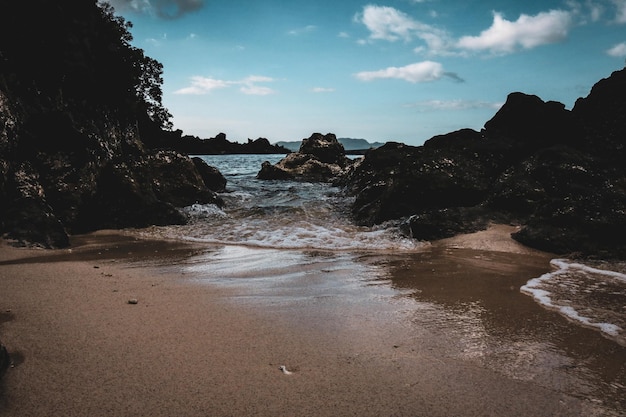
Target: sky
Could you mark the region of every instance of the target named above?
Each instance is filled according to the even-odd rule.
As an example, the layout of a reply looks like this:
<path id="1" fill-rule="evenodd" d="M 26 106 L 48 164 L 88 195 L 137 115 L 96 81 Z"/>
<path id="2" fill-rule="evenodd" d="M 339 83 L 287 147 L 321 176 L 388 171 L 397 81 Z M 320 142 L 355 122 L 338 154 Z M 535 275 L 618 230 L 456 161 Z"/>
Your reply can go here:
<path id="1" fill-rule="evenodd" d="M 431 137 L 464 128 L 481 129 L 506 100 L 508 93 L 519 91 L 562 103 L 571 110 L 577 98 L 586 96 L 595 82 L 626 66 L 626 0 L 494 0 L 478 1 L 456 0 L 284 0 L 107 0 L 119 14 L 132 23 L 133 44 L 164 65 L 163 103 L 173 116 L 174 127 L 186 134 L 208 139 L 223 131 L 229 140 L 241 142 L 262 137 L 274 142 L 300 140 L 316 132 L 383 142 L 395 141 L 418 146 Z"/>

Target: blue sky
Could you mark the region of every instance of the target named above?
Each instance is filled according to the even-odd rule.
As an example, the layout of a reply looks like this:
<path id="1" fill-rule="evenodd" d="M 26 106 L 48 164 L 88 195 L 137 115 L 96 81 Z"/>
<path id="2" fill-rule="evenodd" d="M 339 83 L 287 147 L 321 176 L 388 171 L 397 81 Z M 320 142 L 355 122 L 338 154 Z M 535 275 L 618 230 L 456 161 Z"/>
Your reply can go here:
<path id="1" fill-rule="evenodd" d="M 205 139 L 224 131 L 229 140 L 241 142 L 266 136 L 272 143 L 281 140 L 299 140 L 315 132 L 379 141 L 394 140 L 417 146 L 433 136 L 467 127 L 479 130 L 492 117 L 510 92 L 519 91 L 562 102 L 570 109 L 578 97 L 586 96 L 595 82 L 624 67 L 626 56 L 626 0 L 552 0 L 530 1 L 392 0 L 372 2 L 356 0 L 279 1 L 223 0 L 108 0 L 120 15 L 133 23 L 134 44 L 164 65 L 164 104 L 173 115 L 174 128 Z"/>

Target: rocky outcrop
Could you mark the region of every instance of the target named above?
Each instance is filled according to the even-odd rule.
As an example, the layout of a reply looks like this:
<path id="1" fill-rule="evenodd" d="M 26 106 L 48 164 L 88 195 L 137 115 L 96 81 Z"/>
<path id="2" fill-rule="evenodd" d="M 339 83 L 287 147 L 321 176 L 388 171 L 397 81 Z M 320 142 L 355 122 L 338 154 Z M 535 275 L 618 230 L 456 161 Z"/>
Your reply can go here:
<path id="1" fill-rule="evenodd" d="M 187 220 L 176 207 L 196 203 L 220 202 L 214 192 L 210 191 L 191 158 L 171 151 L 152 151 L 144 145 L 176 133 L 167 131 L 167 111 L 159 105 L 161 65 L 128 44 L 131 38 L 123 19 L 115 17 L 105 3 L 97 4 L 95 0 L 56 2 L 35 0 L 29 3 L 7 1 L 0 6 L 0 142 L 0 234 L 24 244 L 36 244 L 46 247 L 63 247 L 69 244 L 69 234 L 99 229 L 183 223 Z M 20 44 L 9 39 L 27 25 L 34 32 Z"/>
<path id="2" fill-rule="evenodd" d="M 315 132 L 311 137 L 303 140 L 298 152 L 289 154 L 275 165 L 265 162 L 257 175 L 257 179 L 270 180 L 279 180 L 290 179 L 314 182 L 332 182 L 338 179 L 354 163 L 346 155 L 343 147 L 337 140 L 336 136 L 331 133 L 324 135 Z"/>
<path id="3" fill-rule="evenodd" d="M 226 187 L 227 181 L 223 175 L 218 169 L 207 164 L 205 161 L 198 157 L 193 157 L 192 160 L 206 187 L 210 190 L 216 192 L 224 192 Z"/>
<path id="4" fill-rule="evenodd" d="M 363 162 L 345 178 L 346 191 L 356 197 L 352 209 L 357 222 L 370 225 L 393 219 L 406 218 L 405 229 L 416 239 L 434 239 L 479 229 L 494 221 L 517 223 L 523 226 L 513 237 L 526 245 L 557 253 L 578 252 L 587 255 L 626 257 L 626 167 L 624 163 L 626 139 L 626 74 L 624 69 L 597 83 L 588 97 L 578 100 L 573 110 L 568 112 L 561 103 L 543 101 L 535 96 L 514 92 L 481 132 L 466 129 L 433 138 L 420 147 L 390 144 L 368 152 Z"/>

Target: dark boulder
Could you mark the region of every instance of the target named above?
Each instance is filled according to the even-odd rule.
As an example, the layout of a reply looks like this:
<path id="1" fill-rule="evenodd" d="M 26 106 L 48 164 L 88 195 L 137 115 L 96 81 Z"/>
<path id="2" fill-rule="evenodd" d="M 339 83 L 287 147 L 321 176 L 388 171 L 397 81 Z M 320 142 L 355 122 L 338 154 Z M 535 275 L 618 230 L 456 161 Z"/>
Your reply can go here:
<path id="1" fill-rule="evenodd" d="M 471 233 L 486 229 L 492 219 L 491 214 L 482 207 L 478 206 L 474 207 L 456 207 L 439 209 L 425 210 L 420 213 L 409 217 L 402 226 L 406 234 L 415 239 L 420 240 L 436 240 L 451 237 L 461 233 Z"/>
<path id="2" fill-rule="evenodd" d="M 144 166 L 137 167 L 145 169 L 147 178 L 152 178 L 152 187 L 158 200 L 169 203 L 177 207 L 182 207 L 194 204 L 218 203 L 218 196 L 207 187 L 194 162 L 188 157 L 172 151 L 158 151 L 147 156 Z"/>
<path id="3" fill-rule="evenodd" d="M 489 204 L 507 210 L 521 212 L 528 215 L 523 228 L 514 235 L 517 240 L 530 246 L 557 253 L 580 252 L 584 254 L 618 252 L 626 253 L 626 179 L 620 170 L 607 163 L 605 159 L 567 147 L 553 147 L 539 152 L 511 171 L 511 175 L 498 184 Z"/>
<path id="4" fill-rule="evenodd" d="M 626 154 L 626 68 L 597 83 L 587 98 L 578 100 L 573 111 L 567 111 L 561 103 L 543 101 L 537 97 L 520 93 L 511 94 L 504 105 L 480 132 L 466 129 L 434 137 L 418 148 L 391 142 L 366 154 L 364 160 L 342 179 L 347 193 L 355 196 L 352 210 L 356 222 L 369 225 L 406 217 L 405 227 L 408 233 L 419 239 L 436 239 L 483 228 L 493 221 L 521 224 L 521 229 L 513 236 L 519 241 L 533 247 L 559 253 L 576 252 L 626 258 L 626 166 L 623 162 Z"/>
<path id="5" fill-rule="evenodd" d="M 74 231 L 83 232 L 107 228 L 144 227 L 152 225 L 185 224 L 186 218 L 170 203 L 159 199 L 153 187 L 155 178 L 149 175 L 149 171 L 144 161 L 129 161 L 115 162 L 111 161 L 104 166 L 99 173 L 95 189 L 93 195 L 87 196 L 79 210 L 79 215 L 74 226 Z"/>
<path id="6" fill-rule="evenodd" d="M 290 180 L 294 179 L 293 174 L 277 166 L 273 165 L 268 161 L 264 161 L 262 164 L 261 169 L 257 175 L 257 179 L 266 180 Z"/>
<path id="7" fill-rule="evenodd" d="M 207 164 L 205 161 L 198 157 L 193 157 L 192 160 L 206 187 L 210 190 L 217 192 L 221 192 L 225 191 L 227 180 L 220 171 L 216 168 Z"/>
<path id="8" fill-rule="evenodd" d="M 46 248 L 57 247 L 64 247 L 69 245 L 69 238 L 63 224 L 56 215 L 52 207 L 48 204 L 45 191 L 40 183 L 38 173 L 28 161 L 12 165 L 3 175 L 5 182 L 5 192 L 0 206 L 0 210 L 3 214 L 1 224 L 3 230 L 7 231 L 6 236 L 22 244 L 33 242 Z"/>
<path id="9" fill-rule="evenodd" d="M 308 138 L 303 139 L 299 151 L 300 154 L 311 155 L 320 162 L 328 164 L 334 164 L 342 166 L 346 164 L 346 157 L 345 150 L 342 144 L 339 142 L 334 134 L 330 133 L 323 135 L 319 133 L 314 133 Z"/>
<path id="10" fill-rule="evenodd" d="M 344 148 L 337 140 L 334 134 L 321 135 L 315 132 L 311 137 L 302 141 L 299 152 L 289 154 L 274 166 L 264 162 L 257 176 L 258 179 L 290 179 L 313 182 L 333 182 L 345 174 L 354 162 L 346 157 Z"/>
<path id="11" fill-rule="evenodd" d="M 569 253 L 577 253 L 587 256 L 626 258 L 626 182 L 623 178 L 617 182 L 607 181 L 607 189 L 597 189 L 585 194 L 573 194 L 561 200 L 551 199 L 540 206 L 526 223 L 522 229 L 513 235 L 515 239 L 526 245 L 550 252 L 562 254 Z"/>
<path id="12" fill-rule="evenodd" d="M 626 106 L 626 68 L 613 72 L 610 77 L 601 80 L 594 85 L 589 95 L 584 98 L 579 98 L 576 102 L 572 112 L 577 121 L 582 137 L 581 148 L 593 154 L 601 153 L 613 164 L 620 164 L 626 168 L 626 164 L 622 163 L 626 155 Z"/>
<path id="13" fill-rule="evenodd" d="M 567 143 L 578 142 L 579 130 L 576 125 L 575 120 L 570 111 L 566 110 L 562 103 L 551 101 L 545 102 L 536 96 L 517 92 L 509 94 L 505 103 L 492 119 L 485 123 L 485 135 L 500 140 L 513 140 L 525 150 L 531 152 L 538 147 L 545 147 L 560 143 Z"/>
<path id="14" fill-rule="evenodd" d="M 356 196 L 352 209 L 356 222 L 363 224 L 370 225 L 397 218 L 413 215 L 427 210 L 451 207 L 470 207 L 481 203 L 488 193 L 491 183 L 486 165 L 479 155 L 461 150 L 445 152 L 435 147 L 416 147 L 390 142 L 379 148 L 368 152 L 362 162 L 355 168 L 346 181 L 348 191 Z"/>

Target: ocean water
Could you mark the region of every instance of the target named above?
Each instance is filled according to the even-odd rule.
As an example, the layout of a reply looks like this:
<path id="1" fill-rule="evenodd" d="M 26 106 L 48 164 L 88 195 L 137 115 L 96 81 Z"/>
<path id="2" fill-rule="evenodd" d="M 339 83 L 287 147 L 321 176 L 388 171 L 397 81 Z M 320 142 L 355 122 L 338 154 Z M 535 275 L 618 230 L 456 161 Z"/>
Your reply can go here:
<path id="1" fill-rule="evenodd" d="M 327 258 L 318 265 L 308 253 L 322 251 L 341 259 L 345 263 L 347 259 L 369 254 L 374 255 L 408 255 L 428 251 L 430 244 L 409 238 L 401 233 L 398 222 L 389 222 L 373 228 L 357 226 L 350 221 L 349 211 L 351 200 L 330 184 L 259 180 L 255 177 L 264 161 L 277 162 L 285 155 L 210 155 L 202 157 L 208 164 L 218 168 L 227 179 L 227 191 L 220 194 L 225 202 L 224 207 L 196 204 L 183 209 L 191 219 L 188 225 L 153 228 L 148 230 L 147 234 L 166 238 L 225 245 L 220 255 L 211 255 L 211 268 L 223 273 L 245 275 L 244 268 L 254 274 L 277 278 L 276 264 L 282 267 L 299 265 L 312 270 L 324 269 Z M 626 265 L 606 265 L 598 267 L 556 259 L 546 268 L 551 270 L 539 276 L 527 276 L 528 282 L 520 287 L 520 291 L 530 296 L 543 307 L 558 313 L 574 324 L 590 328 L 626 347 Z M 357 271 L 363 268 L 362 263 L 355 262 L 349 267 Z M 382 274 L 378 271 L 369 275 L 378 279 Z"/>
<path id="2" fill-rule="evenodd" d="M 187 225 L 148 228 L 137 232 L 148 237 L 189 241 L 208 246 L 193 256 L 175 261 L 163 259 L 200 284 L 216 285 L 232 289 L 236 301 L 251 306 L 272 306 L 269 310 L 283 314 L 297 327 L 312 326 L 326 334 L 357 333 L 362 326 L 380 326 L 381 333 L 400 325 L 402 334 L 382 335 L 377 343 L 394 338 L 397 352 L 443 355 L 474 363 L 516 380 L 525 381 L 585 399 L 600 411 L 592 415 L 626 416 L 626 265 L 606 264 L 587 265 L 548 257 L 447 248 L 413 240 L 402 234 L 397 221 L 371 228 L 356 226 L 350 220 L 349 208 L 352 201 L 332 185 L 282 181 L 262 181 L 255 178 L 263 161 L 278 162 L 284 155 L 201 156 L 209 164 L 218 168 L 227 179 L 226 192 L 220 194 L 225 202 L 223 207 L 196 204 L 183 209 L 191 218 Z M 369 347 L 359 347 L 364 355 Z"/>
<path id="3" fill-rule="evenodd" d="M 396 224 L 389 223 L 380 227 L 370 228 L 355 226 L 349 220 L 349 199 L 342 196 L 339 189 L 329 184 L 259 180 L 255 178 L 263 161 L 277 162 L 285 155 L 212 155 L 202 157 L 208 164 L 217 167 L 227 179 L 227 192 L 220 194 L 225 202 L 223 209 L 211 204 L 205 205 L 195 204 L 183 210 L 192 218 L 188 226 L 168 228 L 166 234 L 180 238 L 211 243 L 232 244 L 261 248 L 286 249 L 318 249 L 339 251 L 344 250 L 358 251 L 369 250 L 414 251 L 424 245 L 401 235 Z"/>
<path id="4" fill-rule="evenodd" d="M 596 267 L 564 259 L 554 259 L 550 262 L 554 270 L 528 281 L 521 289 L 522 293 L 528 294 L 543 306 L 559 313 L 574 323 L 600 331 L 605 336 L 626 347 L 626 273 L 613 270 L 607 268 L 618 269 L 626 272 L 626 266 L 614 263 L 609 266 L 600 263 Z"/>

